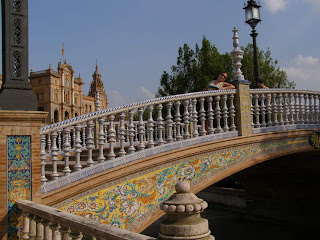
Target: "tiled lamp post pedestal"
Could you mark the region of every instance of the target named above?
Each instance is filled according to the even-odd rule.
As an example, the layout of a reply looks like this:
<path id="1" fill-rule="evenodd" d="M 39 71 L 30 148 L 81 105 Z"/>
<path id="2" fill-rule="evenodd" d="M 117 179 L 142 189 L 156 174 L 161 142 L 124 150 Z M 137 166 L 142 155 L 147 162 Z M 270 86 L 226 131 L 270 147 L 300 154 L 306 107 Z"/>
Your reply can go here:
<path id="1" fill-rule="evenodd" d="M 22 224 L 21 219 L 21 215 L 19 211 L 16 207 L 15 202 L 19 200 L 31 200 L 37 202 L 41 201 L 40 189 L 41 185 L 40 138 L 40 129 L 42 122 L 47 116 L 47 112 L 29 111 L 0 111 L 0 197 L 0 239 L 19 239 L 17 234 Z"/>

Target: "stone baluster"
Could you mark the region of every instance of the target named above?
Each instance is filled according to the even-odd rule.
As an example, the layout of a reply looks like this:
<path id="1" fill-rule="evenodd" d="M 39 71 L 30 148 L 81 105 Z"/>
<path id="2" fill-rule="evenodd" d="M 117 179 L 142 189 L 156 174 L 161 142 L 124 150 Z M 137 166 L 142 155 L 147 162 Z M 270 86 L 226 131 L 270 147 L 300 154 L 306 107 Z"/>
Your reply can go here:
<path id="1" fill-rule="evenodd" d="M 52 240 L 52 229 L 50 227 L 50 221 L 45 219 L 43 220 L 44 228 L 44 240 Z"/>
<path id="2" fill-rule="evenodd" d="M 40 136 L 40 151 L 41 167 L 41 184 L 45 184 L 47 181 L 47 179 L 45 175 L 46 158 L 46 153 L 45 149 L 46 141 L 46 134 L 45 136 L 44 134 Z"/>
<path id="3" fill-rule="evenodd" d="M 230 107 L 229 105 L 230 121 L 230 131 L 234 131 L 236 130 L 235 119 L 236 114 L 235 116 L 235 114 L 236 110 L 235 112 L 234 99 L 234 95 L 232 94 L 230 95 L 229 96 L 229 103 Z"/>
<path id="4" fill-rule="evenodd" d="M 295 107 L 294 105 L 295 101 L 294 94 L 292 93 L 290 93 L 289 102 L 290 115 L 289 120 L 289 124 L 294 124 L 295 122 L 294 118 L 295 112 Z"/>
<path id="5" fill-rule="evenodd" d="M 180 107 L 181 103 L 180 101 L 176 101 L 175 104 L 175 113 L 174 118 L 175 116 L 176 133 L 176 141 L 178 141 L 182 140 L 181 129 L 181 122 Z"/>
<path id="6" fill-rule="evenodd" d="M 311 94 L 309 94 L 309 100 L 310 112 L 310 116 L 309 123 L 312 124 L 314 123 L 314 111 L 315 113 L 314 108 L 314 103 L 311 101 L 313 101 L 313 97 L 315 97 Z"/>
<path id="7" fill-rule="evenodd" d="M 308 98 L 308 94 L 305 94 L 304 96 L 305 112 L 305 118 L 304 122 L 305 124 L 309 124 L 309 116 L 310 112 Z"/>
<path id="8" fill-rule="evenodd" d="M 172 118 L 173 118 L 171 114 L 171 110 L 173 105 L 172 102 L 168 102 L 166 105 L 167 111 L 166 122 L 165 120 L 167 129 L 167 135 L 166 139 L 167 143 L 169 143 L 173 142 L 173 123 Z"/>
<path id="9" fill-rule="evenodd" d="M 295 96 L 295 107 L 296 119 L 295 117 L 296 124 L 300 124 L 300 110 L 299 97 L 299 93 L 296 93 Z"/>
<path id="10" fill-rule="evenodd" d="M 159 240 L 180 239 L 185 239 L 210 240 L 214 240 L 214 237 L 210 233 L 209 227 L 208 220 L 202 218 L 200 214 L 202 211 L 208 207 L 208 204 L 190 191 L 190 184 L 186 181 L 182 181 L 175 185 L 176 193 L 172 195 L 169 199 L 160 204 L 160 209 L 164 211 L 167 215 L 167 219 L 160 224 L 160 233 L 158 238 Z"/>
<path id="11" fill-rule="evenodd" d="M 86 126 L 85 124 L 82 128 L 82 146 L 84 150 L 86 147 Z"/>
<path id="12" fill-rule="evenodd" d="M 157 120 L 158 139 L 158 145 L 162 145 L 164 143 L 163 136 L 164 125 L 163 121 L 164 119 L 162 117 L 162 108 L 163 108 L 162 104 L 158 104 L 156 107 L 157 113 L 158 113 Z"/>
<path id="13" fill-rule="evenodd" d="M 77 230 L 71 229 L 70 238 L 73 240 L 81 240 L 82 238 L 82 233 L 81 232 Z"/>
<path id="14" fill-rule="evenodd" d="M 215 128 L 214 130 L 213 124 L 214 116 L 214 112 L 212 108 L 212 104 L 213 98 L 211 97 L 209 97 L 205 100 L 207 100 L 208 106 L 207 116 L 208 122 L 208 133 L 209 135 L 214 134 Z"/>
<path id="15" fill-rule="evenodd" d="M 222 98 L 222 116 L 224 124 L 223 128 L 224 132 L 228 132 L 229 131 L 228 120 L 228 114 L 227 99 L 228 99 L 227 95 L 223 95 Z"/>
<path id="16" fill-rule="evenodd" d="M 260 112 L 259 107 L 259 94 L 254 94 L 253 98 L 255 102 L 254 109 L 255 122 L 254 127 L 256 128 L 260 128 L 261 125 L 259 121 Z"/>
<path id="17" fill-rule="evenodd" d="M 59 175 L 59 173 L 57 171 L 57 161 L 59 160 L 57 156 L 58 156 L 57 139 L 57 135 L 58 137 L 57 131 L 55 131 L 51 133 L 52 143 L 51 153 L 52 159 L 51 157 L 52 165 L 52 169 L 51 178 L 54 180 L 58 179 Z"/>
<path id="18" fill-rule="evenodd" d="M 303 101 L 304 94 L 301 93 L 300 96 L 299 105 L 300 103 L 300 124 L 304 124 L 305 115 L 305 111 Z"/>
<path id="19" fill-rule="evenodd" d="M 283 114 L 283 102 L 282 93 L 279 93 L 278 96 L 278 105 L 279 121 L 279 125 L 284 125 Z"/>
<path id="20" fill-rule="evenodd" d="M 59 154 L 62 150 L 62 135 L 61 137 L 62 133 L 62 130 L 58 130 L 58 139 L 57 137 L 58 144 L 58 148 Z"/>
<path id="21" fill-rule="evenodd" d="M 284 96 L 284 125 L 288 125 L 289 123 L 289 110 L 288 101 L 290 101 L 290 99 L 288 97 L 288 93 L 285 93 Z"/>
<path id="22" fill-rule="evenodd" d="M 61 226 L 59 230 L 62 236 L 61 240 L 70 240 L 70 231 L 69 227 L 63 226 Z"/>
<path id="23" fill-rule="evenodd" d="M 138 130 L 139 140 L 138 149 L 141 150 L 145 149 L 144 138 L 145 140 L 145 127 L 143 119 L 143 110 L 144 112 L 143 108 L 139 108 L 138 111 L 139 122 L 138 123 Z"/>
<path id="24" fill-rule="evenodd" d="M 216 96 L 215 97 L 215 117 L 217 125 L 216 129 L 215 130 L 216 133 L 221 133 L 223 132 L 223 128 L 222 130 L 220 120 L 221 119 L 220 102 L 220 96 L 218 95 Z"/>
<path id="25" fill-rule="evenodd" d="M 50 154 L 51 154 L 51 135 L 49 132 L 47 135 L 47 153 Z"/>
<path id="26" fill-rule="evenodd" d="M 123 111 L 121 114 L 120 112 L 119 119 L 120 119 L 119 132 L 120 148 L 118 153 L 119 157 L 121 157 L 125 155 L 126 153 L 124 147 L 125 143 L 125 139 L 126 131 L 124 123 L 125 115 L 125 114 Z"/>
<path id="27" fill-rule="evenodd" d="M 69 143 L 70 137 L 69 139 L 70 133 L 70 127 L 69 129 L 68 127 L 64 129 L 63 134 L 64 139 L 63 148 L 65 165 L 63 171 L 63 172 L 65 176 L 70 174 L 71 171 L 69 166 L 70 150 L 71 152 L 70 145 L 70 141 Z"/>
<path id="28" fill-rule="evenodd" d="M 273 122 L 273 126 L 278 126 L 279 124 L 278 119 L 277 121 L 278 112 L 277 97 L 276 93 L 275 93 L 273 94 L 272 95 L 272 111 L 274 119 Z"/>
<path id="29" fill-rule="evenodd" d="M 197 103 L 197 98 L 196 100 L 195 98 L 191 100 L 192 106 L 191 104 L 192 108 L 192 119 L 193 131 L 192 133 L 193 137 L 198 137 L 199 135 L 198 129 L 197 127 L 198 119 L 198 115 L 196 107 Z"/>
<path id="30" fill-rule="evenodd" d="M 184 100 L 183 105 L 184 103 L 184 110 L 183 117 L 184 123 L 183 121 L 184 127 L 184 132 L 183 137 L 184 139 L 188 139 L 190 138 L 189 127 L 190 123 L 189 119 L 190 121 L 189 106 L 189 100 Z"/>
<path id="31" fill-rule="evenodd" d="M 267 127 L 273 126 L 272 125 L 272 120 L 270 119 L 272 119 L 271 115 L 272 117 L 272 113 L 271 98 L 271 94 L 267 94 L 266 101 L 266 109 L 267 123 Z"/>
<path id="32" fill-rule="evenodd" d="M 94 138 L 93 136 L 94 122 L 91 120 L 87 122 L 87 141 L 86 141 L 88 153 L 87 166 L 88 167 L 89 167 L 93 166 L 94 162 L 92 158 L 92 151 L 94 147 Z"/>
<path id="33" fill-rule="evenodd" d="M 44 230 L 43 219 L 40 217 L 36 216 L 35 218 L 36 226 L 36 233 L 35 240 L 43 240 L 44 238 Z"/>
<path id="34" fill-rule="evenodd" d="M 56 223 L 51 223 L 49 227 L 51 228 L 52 232 L 52 240 L 61 240 L 60 231 L 59 232 L 60 228 L 60 225 Z"/>
<path id="35" fill-rule="evenodd" d="M 265 94 L 262 93 L 260 96 L 261 103 L 260 107 L 261 123 L 261 127 L 265 127 L 267 126 L 266 121 L 266 113 L 265 98 Z"/>
<path id="36" fill-rule="evenodd" d="M 116 155 L 115 156 L 114 149 L 114 144 L 116 140 L 115 141 L 116 134 L 115 136 L 114 121 L 115 117 L 114 115 L 110 115 L 109 118 L 109 124 L 110 122 L 108 134 L 109 138 L 109 153 L 107 155 L 109 160 L 114 159 Z"/>
<path id="37" fill-rule="evenodd" d="M 83 234 L 82 240 L 98 240 L 96 238 L 88 235 Z"/>
<path id="38" fill-rule="evenodd" d="M 22 212 L 23 221 L 23 225 L 21 239 L 26 240 L 30 239 L 29 238 L 30 222 L 29 213 L 25 211 Z"/>
<path id="39" fill-rule="evenodd" d="M 35 215 L 31 214 L 29 216 L 29 240 L 35 240 L 36 234 L 36 229 L 37 231 L 36 226 Z"/>
<path id="40" fill-rule="evenodd" d="M 131 111 L 129 113 L 129 122 L 128 126 L 129 138 L 129 145 L 130 145 L 128 149 L 127 150 L 128 154 L 134 153 L 135 151 L 134 143 L 135 131 L 133 121 L 133 117 L 134 113 L 135 112 Z"/>
<path id="41" fill-rule="evenodd" d="M 150 148 L 154 147 L 155 143 L 154 142 L 154 122 L 152 114 L 153 112 L 153 105 L 149 105 L 147 109 L 148 109 L 148 126 L 147 124 L 148 128 L 148 148 Z"/>
<path id="42" fill-rule="evenodd" d="M 320 120 L 319 122 L 320 119 L 319 112 L 320 105 L 319 107 L 320 103 L 319 100 L 320 100 L 318 95 L 313 96 L 315 97 L 314 100 L 315 98 L 314 102 L 315 110 L 315 124 L 319 124 Z"/>
<path id="43" fill-rule="evenodd" d="M 81 136 L 81 124 L 77 124 L 75 127 L 75 133 L 76 137 L 75 142 L 75 165 L 73 167 L 74 170 L 77 171 L 81 170 L 82 168 L 82 166 L 80 160 L 82 150 L 81 141 L 80 134 Z"/>
<path id="44" fill-rule="evenodd" d="M 200 136 L 205 136 L 207 133 L 205 123 L 206 125 L 206 116 L 205 112 L 206 113 L 204 109 L 204 104 L 205 100 L 204 98 L 200 98 L 199 100 L 200 106 L 199 114 L 199 118 L 201 125 L 200 131 L 199 132 Z"/>
<path id="45" fill-rule="evenodd" d="M 254 108 L 253 103 L 254 99 L 253 98 L 253 94 L 250 94 L 250 99 L 251 107 L 250 105 L 251 111 L 251 123 L 253 129 L 254 127 Z"/>
<path id="46" fill-rule="evenodd" d="M 99 154 L 97 158 L 98 162 L 99 163 L 100 163 L 104 162 L 106 158 L 104 156 L 104 152 L 103 154 L 105 142 L 104 131 L 104 118 L 102 117 L 101 116 L 98 120 L 99 127 L 98 140 Z"/>

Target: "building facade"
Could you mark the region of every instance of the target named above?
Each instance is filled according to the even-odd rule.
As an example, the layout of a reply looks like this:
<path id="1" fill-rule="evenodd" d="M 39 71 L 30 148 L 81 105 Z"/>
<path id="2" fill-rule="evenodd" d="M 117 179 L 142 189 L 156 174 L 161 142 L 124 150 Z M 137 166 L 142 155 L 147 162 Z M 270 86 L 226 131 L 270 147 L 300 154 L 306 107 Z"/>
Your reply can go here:
<path id="1" fill-rule="evenodd" d="M 49 69 L 33 72 L 31 69 L 30 76 L 30 82 L 33 91 L 36 95 L 38 99 L 38 110 L 49 112 L 48 117 L 45 123 L 50 124 L 61 121 L 95 111 L 95 107 L 94 103 L 96 99 L 96 93 L 98 89 L 101 103 L 101 109 L 104 109 L 108 107 L 108 102 L 101 78 L 101 75 L 98 71 L 98 67 L 96 67 L 90 87 L 89 94 L 87 95 L 83 94 L 83 83 L 81 76 L 75 77 L 75 73 L 71 65 L 69 65 L 65 60 L 64 63 L 59 62 L 57 70 L 55 72 L 49 64 Z"/>

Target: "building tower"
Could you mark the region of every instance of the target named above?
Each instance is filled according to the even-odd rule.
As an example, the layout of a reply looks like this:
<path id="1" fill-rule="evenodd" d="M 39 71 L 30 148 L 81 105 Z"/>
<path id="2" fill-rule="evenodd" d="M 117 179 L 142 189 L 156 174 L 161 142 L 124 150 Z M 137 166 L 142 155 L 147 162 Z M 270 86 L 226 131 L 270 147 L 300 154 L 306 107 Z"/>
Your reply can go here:
<path id="1" fill-rule="evenodd" d="M 103 83 L 101 79 L 101 75 L 98 71 L 98 67 L 96 63 L 96 67 L 95 71 L 92 76 L 93 78 L 92 83 L 91 81 L 90 89 L 88 95 L 89 96 L 93 97 L 96 101 L 96 95 L 98 88 L 99 90 L 101 105 L 101 109 L 105 109 L 108 107 L 108 103 L 107 96 L 104 89 Z"/>

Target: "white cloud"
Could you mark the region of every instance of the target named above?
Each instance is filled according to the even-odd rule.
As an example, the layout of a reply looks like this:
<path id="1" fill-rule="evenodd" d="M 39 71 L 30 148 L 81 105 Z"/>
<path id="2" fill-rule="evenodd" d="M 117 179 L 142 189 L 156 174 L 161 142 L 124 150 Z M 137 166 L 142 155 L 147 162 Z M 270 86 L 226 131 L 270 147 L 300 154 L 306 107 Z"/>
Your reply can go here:
<path id="1" fill-rule="evenodd" d="M 140 90 L 143 95 L 147 98 L 147 100 L 155 98 L 155 94 L 154 93 L 153 94 L 151 90 L 144 88 L 146 87 L 140 86 Z"/>
<path id="2" fill-rule="evenodd" d="M 300 53 L 296 58 L 292 60 L 292 65 L 282 69 L 286 71 L 288 78 L 289 81 L 294 81 L 296 84 L 296 89 L 320 90 L 320 83 L 318 78 L 318 74 L 320 67 L 320 65 L 319 58 L 308 56 L 304 57 Z"/>
<path id="3" fill-rule="evenodd" d="M 287 0 L 265 0 L 263 1 L 266 8 L 273 13 L 275 13 L 285 8 L 287 4 Z M 309 1 L 307 0 L 305 0 L 307 1 Z M 319 0 L 315 0 L 317 1 Z M 310 1 L 312 0 L 309 0 Z"/>
<path id="4" fill-rule="evenodd" d="M 296 56 L 295 60 L 294 58 L 294 63 L 298 65 L 302 65 L 311 66 L 319 63 L 319 59 L 317 58 L 311 57 L 313 56 L 309 56 L 303 57 L 300 53 L 297 58 Z"/>

